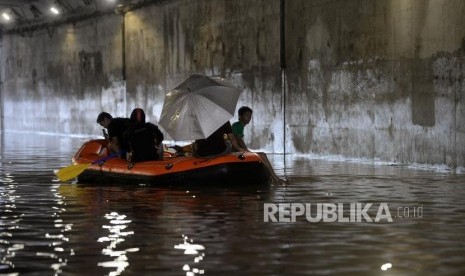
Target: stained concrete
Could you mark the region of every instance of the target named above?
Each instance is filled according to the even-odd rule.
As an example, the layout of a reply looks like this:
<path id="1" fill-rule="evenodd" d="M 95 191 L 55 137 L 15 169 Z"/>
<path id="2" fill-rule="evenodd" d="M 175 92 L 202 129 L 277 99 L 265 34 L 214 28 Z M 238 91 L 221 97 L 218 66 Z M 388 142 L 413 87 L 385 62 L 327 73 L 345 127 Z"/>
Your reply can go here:
<path id="1" fill-rule="evenodd" d="M 73 24 L 47 29 L 41 29 L 29 34 L 9 34 L 3 36 L 3 57 L 2 64 L 4 73 L 3 86 L 3 114 L 4 130 L 23 130 L 56 133 L 101 133 L 95 122 L 96 115 L 107 102 L 113 100 L 106 97 L 104 92 L 112 88 L 114 82 L 121 81 L 121 18 L 114 16 L 106 16 L 101 18 L 78 22 Z"/>
<path id="2" fill-rule="evenodd" d="M 163 103 L 163 94 L 193 72 L 229 78 L 244 90 L 238 106 L 247 105 L 255 109 L 252 121 L 246 129 L 246 141 L 251 147 L 273 152 L 330 154 L 403 163 L 447 164 L 452 167 L 465 166 L 465 68 L 465 2 L 460 0 L 284 0 L 284 34 L 280 33 L 281 0 L 241 0 L 237 1 L 195 0 L 162 1 L 121 15 L 113 14 L 26 33 L 4 34 L 2 40 L 2 105 L 5 130 L 25 130 L 59 133 L 100 134 L 95 118 L 102 109 L 118 116 L 127 116 L 134 107 L 144 107 L 150 120 L 157 123 Z M 280 52 L 284 36 L 285 50 Z"/>
<path id="3" fill-rule="evenodd" d="M 463 48 L 465 19 L 459 15 L 465 11 L 465 2 L 459 1 L 367 1 L 287 1 L 287 5 L 286 54 L 288 58 L 287 79 L 287 112 L 286 119 L 288 151 L 296 153 L 306 153 L 337 154 L 354 157 L 365 157 L 404 163 L 424 163 L 447 164 L 451 166 L 464 166 L 463 121 L 463 81 L 464 53 Z"/>

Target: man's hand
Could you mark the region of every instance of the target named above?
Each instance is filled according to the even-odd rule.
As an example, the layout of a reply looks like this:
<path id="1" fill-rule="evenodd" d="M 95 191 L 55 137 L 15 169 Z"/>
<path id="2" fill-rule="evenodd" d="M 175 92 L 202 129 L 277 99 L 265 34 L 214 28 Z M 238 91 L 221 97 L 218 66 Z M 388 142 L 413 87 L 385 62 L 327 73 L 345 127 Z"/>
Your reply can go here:
<path id="1" fill-rule="evenodd" d="M 126 155 L 126 160 L 129 162 L 127 163 L 132 163 L 132 161 L 133 157 L 132 152 L 127 152 Z"/>

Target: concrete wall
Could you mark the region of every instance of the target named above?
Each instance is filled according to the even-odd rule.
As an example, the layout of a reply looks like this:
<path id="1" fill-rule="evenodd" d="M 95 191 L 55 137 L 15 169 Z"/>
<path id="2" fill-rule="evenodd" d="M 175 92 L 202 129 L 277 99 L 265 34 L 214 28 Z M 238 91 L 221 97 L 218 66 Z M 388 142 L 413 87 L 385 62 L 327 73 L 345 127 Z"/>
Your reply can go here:
<path id="1" fill-rule="evenodd" d="M 126 116 L 136 106 L 144 107 L 150 120 L 157 123 L 163 102 L 163 94 L 192 73 L 222 76 L 230 79 L 244 90 L 238 106 L 245 104 L 254 108 L 254 118 L 246 130 L 246 141 L 251 147 L 276 152 L 332 154 L 408 163 L 429 163 L 465 166 L 465 83 L 465 1 L 456 0 L 285 0 L 285 69 L 282 74 L 280 55 L 280 0 L 245 0 L 231 1 L 209 0 L 180 0 L 164 2 L 129 12 L 123 16 L 114 14 L 49 29 L 38 30 L 32 33 L 4 35 L 2 43 L 3 103 L 4 128 L 59 133 L 101 133 L 94 117 L 103 109 L 119 116 Z"/>
<path id="2" fill-rule="evenodd" d="M 247 0 L 233 1 L 203 0 L 205 1 L 176 1 L 160 6 L 151 6 L 128 13 L 125 17 L 126 35 L 126 53 L 128 108 L 143 106 L 154 122 L 158 121 L 163 102 L 164 93 L 173 88 L 192 73 L 226 77 L 244 90 L 238 105 L 251 105 L 257 114 L 248 128 L 248 141 L 252 148 L 265 148 L 271 151 L 282 151 L 283 127 L 281 101 L 282 97 L 279 58 L 279 0 L 251 1 Z"/>
<path id="3" fill-rule="evenodd" d="M 3 35 L 3 57 L 2 64 L 4 73 L 3 86 L 3 104 L 4 130 L 18 130 L 37 131 L 53 133 L 101 133 L 95 122 L 97 114 L 104 107 L 114 106 L 113 111 L 118 103 L 111 95 L 120 90 L 122 61 L 121 56 L 121 18 L 116 16 L 106 16 L 101 18 L 78 22 L 76 24 L 46 29 L 42 29 L 27 33 Z"/>
<path id="4" fill-rule="evenodd" d="M 465 162 L 465 112 L 464 108 L 465 84 L 465 19 L 462 15 L 465 11 L 465 2 L 458 0 L 397 0 L 375 1 L 368 0 L 350 1 L 296 1 L 287 1 L 286 52 L 288 61 L 286 118 L 289 150 L 293 152 L 335 153 L 347 156 L 375 158 L 405 163 L 411 162 L 456 165 L 463 166 Z"/>

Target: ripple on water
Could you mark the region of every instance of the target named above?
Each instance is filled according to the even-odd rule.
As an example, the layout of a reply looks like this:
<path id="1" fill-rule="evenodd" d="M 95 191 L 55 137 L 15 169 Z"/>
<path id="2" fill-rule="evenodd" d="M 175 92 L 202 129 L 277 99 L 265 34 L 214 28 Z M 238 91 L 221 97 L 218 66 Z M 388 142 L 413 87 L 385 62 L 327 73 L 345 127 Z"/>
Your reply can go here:
<path id="1" fill-rule="evenodd" d="M 414 274 L 461 275 L 465 270 L 465 222 L 465 209 L 461 203 L 465 195 L 465 176 L 409 168 L 405 166 L 390 166 L 273 155 L 268 155 L 278 174 L 289 178 L 287 185 L 274 185 L 262 190 L 226 188 L 208 189 L 177 189 L 142 187 L 100 186 L 96 183 L 78 184 L 53 182 L 52 170 L 66 165 L 84 139 L 35 135 L 21 136 L 8 134 L 2 136 L 3 141 L 0 162 L 0 273 L 71 274 L 82 271 L 94 275 L 154 274 L 165 275 L 235 274 L 262 275 L 303 274 L 333 274 L 372 275 L 384 272 L 383 268 L 393 274 L 409 275 Z M 264 203 L 325 203 L 348 206 L 352 203 L 379 205 L 386 202 L 393 216 L 403 215 L 408 210 L 422 206 L 422 217 L 411 218 L 395 217 L 392 223 L 348 222 L 308 222 L 305 217 L 298 217 L 295 222 L 264 222 Z M 344 216 L 350 215 L 350 210 L 344 210 Z"/>

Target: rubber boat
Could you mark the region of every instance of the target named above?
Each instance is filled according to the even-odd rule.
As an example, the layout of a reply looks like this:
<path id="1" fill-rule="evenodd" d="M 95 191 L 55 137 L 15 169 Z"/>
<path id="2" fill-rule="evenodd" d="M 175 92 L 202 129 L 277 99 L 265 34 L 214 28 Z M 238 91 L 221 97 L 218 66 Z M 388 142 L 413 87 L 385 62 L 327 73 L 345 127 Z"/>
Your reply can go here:
<path id="1" fill-rule="evenodd" d="M 128 162 L 124 159 L 116 157 L 107 160 L 98 164 L 92 164 L 78 176 L 78 182 L 95 183 L 95 181 L 109 183 L 133 183 L 162 186 L 205 185 L 245 185 L 256 184 L 263 185 L 268 183 L 269 179 L 269 174 L 265 167 L 261 158 L 258 154 L 250 152 L 234 153 L 219 157 L 209 159 L 184 156 L 180 157 L 165 151 L 164 161 L 150 161 L 134 163 L 132 167 L 128 166 Z M 74 164 L 88 164 L 103 157 L 98 153 L 105 152 L 107 142 L 103 139 L 86 141 L 73 157 L 72 160 Z"/>

